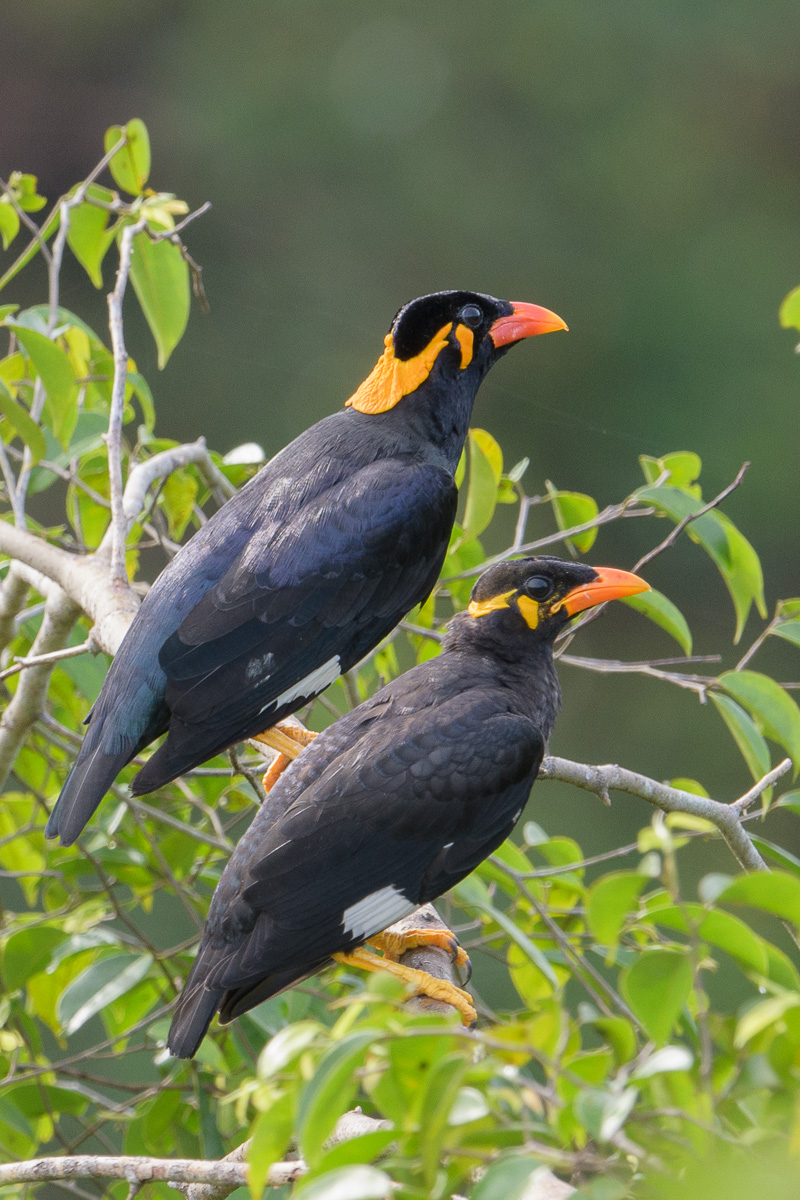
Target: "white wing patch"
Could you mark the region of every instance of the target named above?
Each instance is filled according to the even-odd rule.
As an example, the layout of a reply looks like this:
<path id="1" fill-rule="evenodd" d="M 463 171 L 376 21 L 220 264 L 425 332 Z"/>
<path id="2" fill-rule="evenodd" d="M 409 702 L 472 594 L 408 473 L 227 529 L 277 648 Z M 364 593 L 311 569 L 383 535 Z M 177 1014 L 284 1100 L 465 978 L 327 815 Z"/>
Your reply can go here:
<path id="1" fill-rule="evenodd" d="M 341 676 L 340 656 L 334 656 L 289 688 L 275 699 L 270 701 L 259 710 L 261 714 L 268 709 L 276 709 L 299 698 L 312 698 Z"/>
<path id="2" fill-rule="evenodd" d="M 374 892 L 345 910 L 342 917 L 344 932 L 357 938 L 363 938 L 371 936 L 406 916 L 419 906 L 413 904 L 398 889 L 390 885 Z"/>

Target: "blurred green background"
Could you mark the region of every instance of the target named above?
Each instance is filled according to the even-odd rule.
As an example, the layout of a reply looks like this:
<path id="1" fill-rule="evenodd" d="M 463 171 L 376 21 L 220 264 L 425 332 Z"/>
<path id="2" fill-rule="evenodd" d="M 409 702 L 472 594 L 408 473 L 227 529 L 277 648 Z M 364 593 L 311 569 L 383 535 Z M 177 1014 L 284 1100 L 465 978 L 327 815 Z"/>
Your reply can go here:
<path id="1" fill-rule="evenodd" d="M 508 463 L 530 454 L 527 490 L 540 491 L 545 481 L 593 493 L 601 504 L 620 498 L 641 480 L 636 456 L 692 448 L 703 456 L 706 496 L 722 488 L 746 458 L 753 467 L 727 509 L 763 556 L 769 601 L 800 593 L 797 548 L 797 411 L 800 377 L 793 336 L 778 328 L 777 305 L 800 278 L 797 0 L 507 0 L 422 3 L 141 0 L 38 0 L 5 13 L 0 54 L 0 171 L 34 171 L 51 198 L 83 176 L 100 155 L 105 127 L 140 115 L 150 128 L 155 163 L 151 184 L 214 207 L 188 234 L 190 249 L 203 266 L 212 315 L 194 312 L 187 335 L 158 378 L 150 336 L 130 304 L 127 345 L 154 386 L 161 434 L 184 439 L 204 434 L 216 449 L 255 439 L 271 454 L 308 424 L 339 407 L 373 366 L 391 317 L 402 302 L 427 291 L 458 286 L 545 304 L 567 319 L 572 332 L 518 347 L 486 381 L 474 417 L 501 440 Z M 552 745 L 555 752 L 592 761 L 616 760 L 659 777 L 695 776 L 722 799 L 750 785 L 716 711 L 698 710 L 696 697 L 644 678 L 590 675 L 563 668 L 566 706 Z M 686 611 L 700 653 L 722 650 L 732 664 L 733 615 L 721 581 L 701 551 L 686 542 L 653 565 L 648 576 Z M 588 852 L 619 844 L 650 818 L 646 804 L 620 799 L 609 812 L 593 798 L 541 784 L 529 810 L 551 832 L 574 833 Z M 676 653 L 668 638 L 619 605 L 581 639 L 580 651 L 633 658 Z M 652 524 L 628 521 L 599 535 L 592 560 L 628 566 L 653 540 Z M 104 324 L 104 301 L 73 263 L 65 276 L 62 302 Z M 800 678 L 798 652 L 783 641 L 760 660 L 782 680 Z M 702 849 L 697 869 L 733 866 L 725 852 Z M 20 298 L 41 300 L 42 277 Z"/>

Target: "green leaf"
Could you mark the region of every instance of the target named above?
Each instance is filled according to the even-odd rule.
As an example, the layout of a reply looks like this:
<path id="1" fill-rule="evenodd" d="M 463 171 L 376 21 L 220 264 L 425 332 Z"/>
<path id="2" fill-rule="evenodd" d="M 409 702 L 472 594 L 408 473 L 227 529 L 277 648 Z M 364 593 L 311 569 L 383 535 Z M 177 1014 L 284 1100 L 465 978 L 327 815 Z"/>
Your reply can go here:
<path id="1" fill-rule="evenodd" d="M 293 1125 L 293 1113 L 292 1098 L 289 1094 L 280 1097 L 267 1109 L 259 1114 L 252 1127 L 250 1144 L 247 1155 L 248 1167 L 248 1186 L 253 1200 L 259 1200 L 264 1190 L 269 1168 L 274 1162 L 281 1161 L 292 1139 Z"/>
<path id="2" fill-rule="evenodd" d="M 773 627 L 770 632 L 773 636 L 777 636 L 792 643 L 797 646 L 800 646 L 800 619 L 794 619 L 780 622 Z"/>
<path id="3" fill-rule="evenodd" d="M 6 250 L 17 235 L 20 227 L 20 219 L 16 211 L 4 196 L 0 200 L 0 238 L 2 238 L 3 249 Z"/>
<path id="4" fill-rule="evenodd" d="M 471 1200 L 521 1200 L 535 1187 L 535 1177 L 540 1173 L 545 1173 L 546 1169 L 535 1159 L 518 1155 L 503 1158 L 491 1164 L 475 1187 L 471 1190 Z"/>
<path id="5" fill-rule="evenodd" d="M 774 996 L 754 1004 L 744 1015 L 738 1023 L 734 1038 L 734 1046 L 739 1049 L 743 1047 L 754 1037 L 765 1029 L 781 1020 L 787 1011 L 800 1005 L 800 996 L 795 993 L 783 994 L 785 995 Z"/>
<path id="6" fill-rule="evenodd" d="M 748 969 L 765 976 L 768 972 L 768 962 L 763 939 L 753 932 L 745 922 L 729 913 L 716 909 L 708 910 L 700 904 L 684 904 L 680 906 L 671 906 L 659 909 L 650 915 L 650 920 L 687 935 L 694 931 L 698 937 L 728 954 Z"/>
<path id="7" fill-rule="evenodd" d="M 3 980 L 7 990 L 12 991 L 23 986 L 30 977 L 45 969 L 49 964 L 55 948 L 65 941 L 67 935 L 62 931 L 49 926 L 41 925 L 31 928 L 22 930 L 11 935 L 6 942 L 3 959 Z"/>
<path id="8" fill-rule="evenodd" d="M 67 237 L 68 244 L 73 253 L 84 268 L 95 287 L 100 289 L 103 285 L 101 264 L 114 239 L 114 228 L 109 228 L 110 214 L 108 210 L 91 203 L 84 201 L 70 210 L 70 222 Z M 99 199 L 109 202 L 114 197 L 112 192 L 95 184 L 87 188 L 87 194 L 90 198 Z"/>
<path id="9" fill-rule="evenodd" d="M 420 1115 L 420 1142 L 425 1184 L 427 1188 L 433 1188 L 441 1158 L 442 1142 L 447 1126 L 449 1116 L 464 1077 L 470 1066 L 469 1060 L 459 1051 L 441 1059 L 431 1071 Z"/>
<path id="10" fill-rule="evenodd" d="M 745 904 L 789 921 L 800 929 L 800 880 L 784 872 L 767 872 L 762 871 L 738 877 L 718 895 L 718 902 L 729 904 Z"/>
<path id="11" fill-rule="evenodd" d="M 781 847 L 757 835 L 751 833 L 751 839 L 756 848 L 761 852 L 762 856 L 775 862 L 785 870 L 800 876 L 800 858 Z"/>
<path id="12" fill-rule="evenodd" d="M 57 1015 L 65 1033 L 69 1035 L 81 1028 L 89 1019 L 141 981 L 147 974 L 153 962 L 152 955 L 133 956 L 128 953 L 99 960 L 84 970 L 63 992 L 58 1003 Z"/>
<path id="13" fill-rule="evenodd" d="M 166 478 L 161 494 L 161 500 L 168 519 L 169 535 L 177 540 L 181 538 L 192 515 L 194 503 L 198 492 L 198 483 L 196 478 L 189 470 L 181 469 L 175 471 Z"/>
<path id="14" fill-rule="evenodd" d="M 791 291 L 787 295 L 782 302 L 779 311 L 779 317 L 780 325 L 784 328 L 795 328 L 800 330 L 800 287 L 796 287 Z"/>
<path id="15" fill-rule="evenodd" d="M 738 642 L 753 602 L 762 616 L 766 615 L 761 567 L 757 554 L 748 541 L 725 515 L 715 510 L 711 510 L 691 522 L 687 528 L 687 535 L 703 547 L 716 564 L 733 600 L 737 621 L 734 641 Z M 701 500 L 675 487 L 661 486 L 641 488 L 636 497 L 643 503 L 651 504 L 677 523 L 688 516 L 699 512 L 703 506 Z"/>
<path id="16" fill-rule="evenodd" d="M 615 872 L 603 876 L 592 885 L 588 893 L 586 914 L 587 922 L 591 931 L 598 942 L 605 946 L 613 946 L 617 942 L 627 914 L 635 910 L 638 897 L 648 880 L 642 875 L 632 872 Z"/>
<path id="17" fill-rule="evenodd" d="M 47 336 L 14 321 L 13 326 L 16 336 L 25 349 L 41 379 L 49 397 L 59 409 L 72 402 L 76 394 L 77 386 L 73 370 L 64 351 Z"/>
<path id="18" fill-rule="evenodd" d="M 134 289 L 157 346 L 159 369 L 163 369 L 175 347 L 183 335 L 188 321 L 190 304 L 189 270 L 178 247 L 166 240 L 153 243 L 147 233 L 140 233 L 134 238 L 130 275 Z"/>
<path id="19" fill-rule="evenodd" d="M 666 1043 L 692 988 L 692 966 L 687 956 L 673 951 L 659 949 L 641 953 L 631 966 L 621 974 L 620 981 L 623 996 L 649 1035 L 658 1043 Z"/>
<path id="20" fill-rule="evenodd" d="M 494 907 L 490 902 L 488 890 L 481 880 L 472 875 L 461 881 L 455 889 L 455 893 L 462 904 L 475 908 L 489 916 L 506 932 L 511 939 L 548 980 L 554 988 L 558 988 L 558 981 L 552 968 L 542 952 L 531 940 L 511 919 L 506 913 Z"/>
<path id="21" fill-rule="evenodd" d="M 655 589 L 648 592 L 623 598 L 623 602 L 633 609 L 641 613 L 664 630 L 677 641 L 687 656 L 692 653 L 692 636 L 687 623 L 679 609 L 662 593 Z"/>
<path id="22" fill-rule="evenodd" d="M 312 1044 L 320 1032 L 320 1025 L 315 1021 L 307 1020 L 296 1022 L 284 1028 L 266 1043 L 259 1056 L 257 1066 L 257 1072 L 260 1079 L 269 1079 L 282 1070 Z"/>
<path id="23" fill-rule="evenodd" d="M 573 1107 L 577 1118 L 592 1137 L 604 1142 L 616 1136 L 630 1113 L 638 1095 L 637 1088 L 627 1088 L 620 1092 L 615 1092 L 592 1088 L 587 1088 L 576 1095 Z"/>
<path id="24" fill-rule="evenodd" d="M 311 1079 L 304 1087 L 299 1100 L 297 1124 L 297 1136 L 305 1158 L 312 1166 L 317 1162 L 325 1142 L 332 1132 L 338 1119 L 351 1105 L 357 1086 L 355 1071 L 363 1063 L 368 1047 L 375 1039 L 375 1030 L 362 1030 L 345 1038 L 330 1049 L 317 1066 Z"/>
<path id="25" fill-rule="evenodd" d="M 552 500 L 553 511 L 558 529 L 564 531 L 592 520 L 598 515 L 599 510 L 596 501 L 591 497 L 581 493 L 569 491 L 560 491 L 548 480 L 545 485 Z M 598 532 L 596 527 L 567 540 L 566 544 L 579 553 L 586 553 L 594 543 Z"/>
<path id="26" fill-rule="evenodd" d="M 388 1200 L 394 1193 L 394 1183 L 385 1172 L 371 1166 L 360 1164 L 335 1169 L 305 1183 L 301 1180 L 292 1193 L 293 1200 Z"/>
<path id="27" fill-rule="evenodd" d="M 787 691 L 770 677 L 757 672 L 744 670 L 727 672 L 719 677 L 718 683 L 748 710 L 764 734 L 783 747 L 792 759 L 796 772 L 800 764 L 800 710 Z"/>
<path id="28" fill-rule="evenodd" d="M 112 176 L 119 187 L 130 194 L 137 196 L 141 194 L 150 174 L 151 157 L 148 131 L 143 121 L 139 119 L 132 119 L 124 126 L 112 126 L 106 130 L 104 138 L 104 149 L 107 154 L 124 135 L 128 140 L 112 158 L 109 165 Z"/>
<path id="29" fill-rule="evenodd" d="M 5 1096 L 0 1096 L 0 1121 L 27 1137 L 34 1139 L 34 1132 L 26 1116 L 22 1114 L 17 1105 Z"/>
<path id="30" fill-rule="evenodd" d="M 659 458 L 643 455 L 639 456 L 639 462 L 646 480 L 648 484 L 655 484 L 657 480 L 663 476 L 665 471 L 669 473 L 668 480 L 669 484 L 699 497 L 699 489 L 693 487 L 702 470 L 702 461 L 696 453 L 688 451 L 672 452 Z"/>
<path id="31" fill-rule="evenodd" d="M 767 743 L 746 711 L 730 697 L 711 691 L 708 695 L 721 715 L 736 743 L 754 779 L 759 781 L 770 769 L 770 755 Z"/>
<path id="32" fill-rule="evenodd" d="M 649 1055 L 633 1072 L 632 1078 L 638 1080 L 646 1079 L 658 1074 L 690 1070 L 694 1061 L 691 1052 L 684 1045 L 667 1045 Z"/>
<path id="33" fill-rule="evenodd" d="M 59 227 L 60 221 L 60 207 L 56 207 L 51 213 L 44 225 L 40 230 L 40 238 L 31 240 L 0 278 L 0 291 L 39 253 L 41 243 L 46 243 Z"/>
<path id="34" fill-rule="evenodd" d="M 9 187 L 14 192 L 21 209 L 27 213 L 40 211 L 46 205 L 47 199 L 37 193 L 38 179 L 36 175 L 14 171 L 10 174 Z"/>
<path id="35" fill-rule="evenodd" d="M 148 433 L 152 433 L 155 425 L 155 407 L 151 390 L 144 376 L 137 372 L 127 371 L 127 382 L 138 398 L 141 407 L 145 428 Z"/>
<path id="36" fill-rule="evenodd" d="M 11 396 L 4 384 L 0 381 L 0 412 L 9 422 L 19 436 L 31 451 L 33 465 L 39 462 L 46 454 L 46 444 L 44 434 L 30 416 L 27 410 Z"/>
<path id="37" fill-rule="evenodd" d="M 495 440 L 483 429 L 470 429 L 468 442 L 469 454 L 469 480 L 463 526 L 465 538 L 477 537 L 490 523 L 496 507 L 498 488 L 502 471 L 502 454 Z"/>

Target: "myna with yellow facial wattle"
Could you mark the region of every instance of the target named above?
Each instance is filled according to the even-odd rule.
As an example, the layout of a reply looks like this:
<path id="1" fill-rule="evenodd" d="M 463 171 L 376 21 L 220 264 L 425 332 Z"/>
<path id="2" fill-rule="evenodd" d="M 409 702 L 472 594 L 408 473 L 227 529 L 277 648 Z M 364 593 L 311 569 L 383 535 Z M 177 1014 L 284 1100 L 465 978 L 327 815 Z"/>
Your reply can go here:
<path id="1" fill-rule="evenodd" d="M 519 340 L 567 327 L 556 314 L 532 304 L 514 303 L 467 291 L 447 291 L 415 299 L 397 312 L 377 366 L 339 412 L 317 423 L 278 454 L 183 547 L 151 587 L 119 649 L 91 715 L 86 738 L 47 825 L 46 835 L 73 843 L 123 766 L 162 734 L 169 735 L 132 781 L 134 795 L 148 793 L 238 742 L 259 735 L 309 701 L 374 648 L 412 607 L 426 599 L 439 575 L 456 512 L 457 492 L 454 478 L 478 387 L 492 364 Z"/>
<path id="2" fill-rule="evenodd" d="M 167 1045 L 175 1056 L 192 1057 L 216 1013 L 226 1023 L 336 959 L 372 970 L 386 969 L 406 980 L 416 992 L 449 1001 L 470 1024 L 476 1017 L 467 992 L 396 962 L 406 948 L 426 942 L 426 930 L 410 932 L 408 947 L 380 939 L 381 932 L 458 883 L 509 836 L 525 806 L 559 708 L 560 690 L 553 659 L 553 639 L 572 617 L 595 604 L 649 590 L 647 583 L 631 573 L 539 556 L 506 562 L 490 568 L 476 583 L 469 608 L 451 621 L 439 656 L 403 674 L 323 732 L 281 776 L 234 851 L 214 895 L 198 953 L 173 1017 Z M 385 951 L 383 958 L 363 948 L 369 940 Z"/>

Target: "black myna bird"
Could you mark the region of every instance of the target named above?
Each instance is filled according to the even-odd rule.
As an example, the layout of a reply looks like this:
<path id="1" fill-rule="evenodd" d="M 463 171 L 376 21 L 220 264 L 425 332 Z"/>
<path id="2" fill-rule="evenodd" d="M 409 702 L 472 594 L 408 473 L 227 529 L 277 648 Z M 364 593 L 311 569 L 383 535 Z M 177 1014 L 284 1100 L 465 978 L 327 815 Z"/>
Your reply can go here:
<path id="1" fill-rule="evenodd" d="M 449 1001 L 471 1022 L 476 1017 L 467 992 L 394 961 L 407 947 L 382 943 L 375 935 L 459 882 L 508 837 L 525 806 L 560 704 L 560 690 L 553 659 L 553 640 L 572 616 L 598 603 L 648 590 L 646 582 L 629 573 L 540 556 L 495 565 L 476 582 L 469 608 L 451 621 L 440 656 L 399 677 L 323 732 L 279 779 L 233 853 L 213 897 L 198 954 L 176 1009 L 167 1043 L 174 1056 L 192 1057 L 216 1012 L 226 1023 L 336 959 L 373 970 L 386 969 L 408 981 L 419 992 Z M 362 948 L 368 940 L 385 950 L 383 959 Z M 425 944 L 425 931 L 418 931 L 408 945 Z"/>
<path id="2" fill-rule="evenodd" d="M 457 495 L 454 479 L 478 386 L 491 366 L 516 341 L 567 326 L 548 309 L 465 291 L 447 291 L 416 299 L 398 311 L 375 369 L 340 411 L 311 427 L 277 455 L 197 532 L 155 581 L 121 645 L 92 713 L 85 741 L 47 824 L 46 835 L 73 843 L 121 769 L 161 733 L 169 736 L 132 781 L 134 795 L 147 794 L 239 741 L 259 735 L 305 704 L 373 649 L 409 610 L 428 596 L 439 574 L 456 514 Z M 285 749 L 279 733 L 270 744 Z"/>

